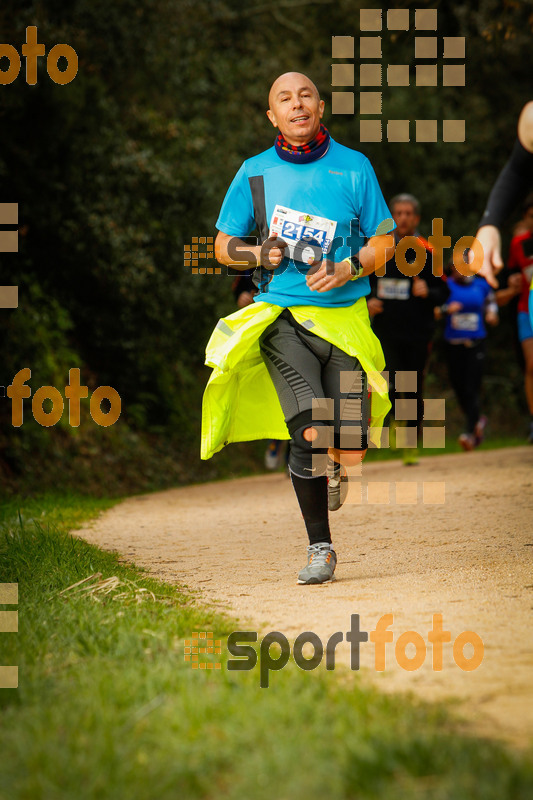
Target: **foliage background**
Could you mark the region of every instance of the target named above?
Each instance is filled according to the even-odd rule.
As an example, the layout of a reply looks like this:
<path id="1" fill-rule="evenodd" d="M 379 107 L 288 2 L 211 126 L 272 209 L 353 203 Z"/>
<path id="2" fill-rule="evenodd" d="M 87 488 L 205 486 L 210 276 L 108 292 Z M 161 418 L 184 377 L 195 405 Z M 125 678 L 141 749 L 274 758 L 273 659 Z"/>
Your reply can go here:
<path id="1" fill-rule="evenodd" d="M 79 74 L 70 84 L 60 87 L 47 76 L 45 59 L 40 57 L 37 85 L 26 85 L 23 68 L 15 83 L 0 87 L 0 202 L 19 203 L 20 253 L 0 255 L 0 284 L 19 286 L 19 308 L 0 312 L 0 384 L 8 386 L 17 370 L 30 366 L 32 393 L 43 384 L 64 388 L 70 367 L 79 367 L 91 393 L 99 385 L 112 385 L 122 397 L 123 416 L 108 430 L 94 424 L 84 403 L 80 428 L 69 427 L 67 411 L 53 429 L 35 424 L 28 401 L 22 428 L 12 428 L 10 401 L 0 399 L 0 480 L 6 490 L 63 485 L 118 493 L 231 474 L 257 466 L 262 446 L 234 446 L 205 465 L 198 461 L 201 397 L 209 372 L 203 365 L 204 348 L 216 320 L 234 309 L 230 278 L 191 276 L 183 266 L 183 246 L 194 236 L 214 235 L 214 223 L 227 186 L 243 159 L 272 145 L 274 131 L 265 118 L 269 85 L 279 73 L 292 69 L 309 73 L 331 106 L 331 35 L 358 35 L 359 7 L 381 7 L 370 0 L 254 0 L 250 3 L 215 0 L 38 0 L 4 0 L 0 9 L 0 40 L 21 49 L 27 25 L 35 25 L 47 51 L 59 41 L 72 45 L 79 55 Z M 517 114 L 531 95 L 530 57 L 533 16 L 530 3 L 484 0 L 477 4 L 415 0 L 389 6 L 399 8 L 439 8 L 439 35 L 465 36 L 467 87 L 384 89 L 384 118 L 466 118 L 467 140 L 460 144 L 359 144 L 359 116 L 324 116 L 336 139 L 369 155 L 387 198 L 402 190 L 416 193 L 423 206 L 422 234 L 428 235 L 431 218 L 442 217 L 451 240 L 474 233 L 489 190 L 515 139 Z M 496 433 L 520 432 L 525 408 L 513 331 L 512 310 L 505 309 L 499 329 L 491 335 L 485 402 Z M 414 63 L 414 29 L 384 36 L 383 63 Z M 451 397 L 437 339 L 427 394 Z"/>

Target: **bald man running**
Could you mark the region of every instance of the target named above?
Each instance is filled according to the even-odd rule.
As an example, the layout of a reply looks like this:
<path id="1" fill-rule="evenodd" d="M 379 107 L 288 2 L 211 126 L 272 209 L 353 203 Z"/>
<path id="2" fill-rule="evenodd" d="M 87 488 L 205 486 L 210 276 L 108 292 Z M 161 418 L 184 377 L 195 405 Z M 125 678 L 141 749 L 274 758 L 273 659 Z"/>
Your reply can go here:
<path id="1" fill-rule="evenodd" d="M 215 368 L 204 396 L 202 458 L 208 458 L 229 442 L 245 439 L 291 437 L 289 469 L 309 539 L 307 565 L 298 573 L 299 584 L 317 584 L 333 579 L 336 563 L 328 521 L 328 473 L 329 469 L 329 510 L 338 509 L 343 502 L 345 470 L 361 462 L 367 448 L 368 384 L 372 384 L 372 422 L 378 429 L 390 405 L 379 372 L 384 366 L 382 350 L 370 327 L 364 298 L 369 292 L 368 275 L 393 254 L 393 237 L 385 235 L 395 226 L 367 157 L 335 142 L 321 121 L 325 106 L 314 83 L 300 72 L 282 74 L 270 88 L 267 117 L 279 133 L 272 148 L 243 162 L 226 195 L 218 219 L 215 252 L 220 263 L 244 270 L 254 266 L 258 290 L 252 305 L 219 321 L 207 349 L 207 363 Z M 256 228 L 261 244 L 251 246 L 242 240 Z"/>

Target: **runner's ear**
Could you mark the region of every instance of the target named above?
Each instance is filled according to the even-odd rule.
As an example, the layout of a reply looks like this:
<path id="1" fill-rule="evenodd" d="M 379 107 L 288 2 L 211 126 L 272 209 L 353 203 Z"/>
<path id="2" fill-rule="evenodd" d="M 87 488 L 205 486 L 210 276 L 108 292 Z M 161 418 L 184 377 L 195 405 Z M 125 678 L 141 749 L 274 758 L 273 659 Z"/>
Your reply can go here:
<path id="1" fill-rule="evenodd" d="M 278 127 L 278 125 L 274 114 L 271 110 L 271 109 L 266 110 L 266 114 L 268 118 L 274 127 Z"/>

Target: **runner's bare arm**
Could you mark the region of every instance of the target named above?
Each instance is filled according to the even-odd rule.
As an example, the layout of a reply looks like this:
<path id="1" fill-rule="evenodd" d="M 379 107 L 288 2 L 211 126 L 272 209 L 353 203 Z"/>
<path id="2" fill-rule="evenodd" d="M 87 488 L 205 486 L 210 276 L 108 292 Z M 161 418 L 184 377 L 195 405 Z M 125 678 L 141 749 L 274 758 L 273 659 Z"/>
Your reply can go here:
<path id="1" fill-rule="evenodd" d="M 533 101 L 529 101 L 524 107 L 521 112 L 518 123 L 518 137 L 523 147 L 531 153 L 533 153 Z"/>
<path id="2" fill-rule="evenodd" d="M 268 269 L 274 269 L 279 266 L 283 258 L 283 254 L 286 244 L 283 240 L 273 237 L 269 238 L 261 245 L 251 245 L 238 238 L 219 231 L 215 241 L 215 256 L 218 262 L 224 265 L 233 267 L 238 270 L 244 270 L 261 265 Z"/>
<path id="3" fill-rule="evenodd" d="M 526 169 L 524 167 L 524 160 L 530 165 L 531 160 L 527 153 L 533 154 L 533 101 L 529 101 L 522 109 L 518 123 L 518 141 L 509 160 L 500 174 L 489 199 L 489 207 L 495 194 L 498 200 L 498 188 L 507 189 L 508 200 L 505 204 L 505 209 L 500 216 L 506 217 L 518 200 L 513 192 L 509 193 L 507 186 L 509 182 L 508 176 L 506 184 L 502 184 L 503 177 L 509 175 L 513 177 L 520 197 L 521 191 L 525 192 L 527 185 Z M 481 226 L 476 233 L 476 237 L 482 246 L 484 255 L 482 264 L 477 274 L 484 277 L 493 288 L 498 288 L 498 283 L 495 276 L 503 267 L 503 260 L 501 254 L 501 238 L 499 229 L 500 219 L 495 219 L 496 224 L 486 224 Z M 475 259 L 471 250 L 469 258 L 471 265 Z"/>
<path id="4" fill-rule="evenodd" d="M 319 266 L 312 267 L 306 278 L 307 285 L 312 290 L 322 292 L 342 286 L 348 282 L 353 276 L 350 264 L 346 261 L 333 263 L 324 259 Z M 357 255 L 363 269 L 359 277 L 370 275 L 385 264 L 394 255 L 395 243 L 392 233 L 378 236 L 371 237 L 365 246 L 361 248 Z"/>

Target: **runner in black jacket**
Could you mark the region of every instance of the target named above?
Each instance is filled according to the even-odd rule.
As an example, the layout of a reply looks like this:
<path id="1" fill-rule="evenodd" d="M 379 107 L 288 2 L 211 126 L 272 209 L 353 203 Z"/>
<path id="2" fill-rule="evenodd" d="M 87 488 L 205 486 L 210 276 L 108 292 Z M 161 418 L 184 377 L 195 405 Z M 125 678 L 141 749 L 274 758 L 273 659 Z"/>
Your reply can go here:
<path id="1" fill-rule="evenodd" d="M 394 235 L 397 243 L 406 236 L 416 236 L 418 242 L 426 252 L 425 264 L 416 276 L 411 277 L 399 268 L 394 257 L 386 264 L 385 275 L 381 277 L 374 274 L 370 277 L 371 294 L 368 300 L 369 313 L 372 318 L 372 326 L 382 345 L 389 374 L 389 395 L 393 406 L 392 413 L 398 419 L 405 419 L 405 408 L 395 413 L 395 401 L 399 393 L 406 399 L 417 399 L 416 420 L 412 417 L 407 422 L 407 430 L 402 432 L 402 444 L 406 446 L 404 460 L 406 464 L 417 463 L 416 445 L 420 434 L 423 415 L 423 387 L 424 375 L 435 327 L 434 308 L 445 303 L 449 293 L 446 283 L 442 278 L 433 276 L 431 245 L 416 233 L 420 218 L 420 206 L 418 200 L 411 194 L 399 194 L 390 201 L 391 212 L 397 225 Z M 396 372 L 416 372 L 416 391 L 414 381 L 409 385 L 407 376 L 396 378 Z M 416 252 L 408 248 L 404 259 L 410 264 L 415 261 Z"/>

